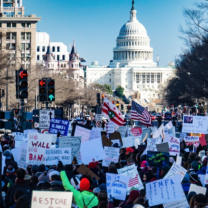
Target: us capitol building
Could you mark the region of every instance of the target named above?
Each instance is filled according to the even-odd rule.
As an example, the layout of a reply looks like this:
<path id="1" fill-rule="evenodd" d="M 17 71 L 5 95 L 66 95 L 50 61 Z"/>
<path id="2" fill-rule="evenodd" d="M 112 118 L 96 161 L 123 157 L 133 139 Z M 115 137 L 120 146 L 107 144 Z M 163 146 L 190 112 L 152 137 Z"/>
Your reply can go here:
<path id="1" fill-rule="evenodd" d="M 88 66 L 86 68 L 86 79 L 88 84 L 96 83 L 103 84 L 101 85 L 107 84 L 111 86 L 112 90 L 116 90 L 119 85 L 125 89 L 124 93 L 128 98 L 133 95 L 132 99 L 134 99 L 141 104 L 146 107 L 150 107 L 150 104 L 157 111 L 162 109 L 160 97 L 161 98 L 160 90 L 167 82 L 167 80 L 174 76 L 174 63 L 169 63 L 167 67 L 158 67 L 158 63 L 153 61 L 153 48 L 150 47 L 150 39 L 147 34 L 145 27 L 137 20 L 137 12 L 135 9 L 134 2 L 133 0 L 132 5 L 130 13 L 130 20 L 125 24 L 122 27 L 116 41 L 116 46 L 113 50 L 113 58 L 108 66 L 104 66 L 98 65 L 97 61 L 93 62 Z"/>

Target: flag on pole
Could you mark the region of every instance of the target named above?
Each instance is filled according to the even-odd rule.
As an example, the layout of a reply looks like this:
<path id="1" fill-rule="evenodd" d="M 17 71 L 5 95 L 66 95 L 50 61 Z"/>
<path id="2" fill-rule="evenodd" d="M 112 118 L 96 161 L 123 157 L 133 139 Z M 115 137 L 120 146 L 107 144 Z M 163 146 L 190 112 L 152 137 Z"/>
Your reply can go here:
<path id="1" fill-rule="evenodd" d="M 131 119 L 134 120 L 138 120 L 143 124 L 148 126 L 152 126 L 152 121 L 150 113 L 144 108 L 140 105 L 134 101 L 132 99 L 131 114 Z"/>
<path id="2" fill-rule="evenodd" d="M 102 111 L 102 115 L 110 121 L 111 121 L 116 124 L 116 125 L 121 126 L 124 124 L 124 119 L 120 110 L 105 97 L 103 102 Z"/>

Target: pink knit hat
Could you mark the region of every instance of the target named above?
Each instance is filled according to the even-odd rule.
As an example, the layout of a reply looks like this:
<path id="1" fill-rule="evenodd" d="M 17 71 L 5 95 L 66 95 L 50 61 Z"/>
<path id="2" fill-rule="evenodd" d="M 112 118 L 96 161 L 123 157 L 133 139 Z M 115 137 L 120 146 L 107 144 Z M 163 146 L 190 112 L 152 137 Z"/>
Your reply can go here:
<path id="1" fill-rule="evenodd" d="M 142 161 L 141 164 L 141 168 L 145 168 L 147 164 L 147 161 Z"/>

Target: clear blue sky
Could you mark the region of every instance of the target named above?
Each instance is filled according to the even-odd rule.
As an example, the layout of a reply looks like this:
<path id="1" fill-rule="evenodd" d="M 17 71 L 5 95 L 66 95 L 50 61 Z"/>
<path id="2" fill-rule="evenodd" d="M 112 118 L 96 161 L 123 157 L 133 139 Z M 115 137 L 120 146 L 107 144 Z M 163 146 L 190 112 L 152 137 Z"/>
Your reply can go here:
<path id="1" fill-rule="evenodd" d="M 76 42 L 77 49 L 81 57 L 86 58 L 88 65 L 93 61 L 99 61 L 99 64 L 108 65 L 113 56 L 112 50 L 116 43 L 116 39 L 122 26 L 129 19 L 132 0 L 50 0 L 23 0 L 26 15 L 35 14 L 43 19 L 37 24 L 37 31 L 46 32 L 49 34 L 52 42 L 62 42 L 68 46 L 73 43 L 74 38 Z M 154 60 L 156 60 L 156 56 L 160 55 L 160 65 L 165 66 L 170 61 L 174 61 L 177 56 L 181 53 L 183 48 L 185 48 L 184 42 L 179 38 L 179 25 L 185 25 L 185 20 L 182 13 L 184 7 L 193 7 L 195 0 L 135 0 L 135 7 L 137 11 L 137 19 L 144 25 L 151 40 L 151 45 L 154 49 Z"/>

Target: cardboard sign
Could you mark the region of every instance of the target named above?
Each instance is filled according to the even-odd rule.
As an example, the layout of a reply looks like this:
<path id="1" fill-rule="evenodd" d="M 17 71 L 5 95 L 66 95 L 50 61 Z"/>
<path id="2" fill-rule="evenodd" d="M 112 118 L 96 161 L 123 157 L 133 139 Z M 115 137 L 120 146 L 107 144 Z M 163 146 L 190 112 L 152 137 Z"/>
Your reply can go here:
<path id="1" fill-rule="evenodd" d="M 122 139 L 123 143 L 123 147 L 127 148 L 128 147 L 133 147 L 134 145 L 134 138 L 132 137 L 123 137 Z"/>
<path id="2" fill-rule="evenodd" d="M 172 137 L 168 140 L 165 139 L 165 141 L 168 141 L 169 147 L 169 151 L 170 155 L 176 156 L 177 154 L 179 157 L 180 153 L 180 139 L 175 137 Z"/>
<path id="3" fill-rule="evenodd" d="M 99 129 L 95 128 L 91 130 L 90 133 L 89 141 L 97 139 L 100 139 L 101 137 L 101 131 Z"/>
<path id="4" fill-rule="evenodd" d="M 12 132 L 12 136 L 14 137 L 15 143 L 15 148 L 17 148 L 21 146 L 23 142 L 27 141 L 27 134 L 26 134 L 19 132 Z"/>
<path id="5" fill-rule="evenodd" d="M 175 163 L 174 163 L 169 171 L 165 176 L 164 179 L 167 178 L 173 177 L 177 175 L 180 176 L 180 181 L 182 182 L 183 179 L 187 171 L 186 169 L 179 165 Z"/>
<path id="6" fill-rule="evenodd" d="M 50 122 L 50 124 L 49 133 L 54 134 L 58 134 L 56 133 L 60 132 L 60 135 L 63 136 L 67 136 L 69 127 L 69 124 L 70 122 L 66 120 L 54 119 L 53 117 Z"/>
<path id="7" fill-rule="evenodd" d="M 161 202 L 164 203 L 169 203 L 175 201 L 182 200 L 183 198 L 182 193 L 181 195 L 182 189 L 182 188 L 179 176 L 174 176 L 176 177 L 166 178 L 168 179 L 163 179 L 152 182 L 146 184 L 146 198 L 147 196 L 149 206 L 153 206 L 161 204 Z"/>
<path id="8" fill-rule="evenodd" d="M 147 151 L 147 162 L 150 167 L 159 167 L 161 168 L 167 165 L 169 165 L 169 153 L 165 153 L 157 152 Z"/>
<path id="9" fill-rule="evenodd" d="M 142 135 L 142 128 L 138 127 L 134 127 L 136 128 L 132 128 L 130 131 L 133 136 L 137 137 Z"/>
<path id="10" fill-rule="evenodd" d="M 204 134 L 208 134 L 208 130 L 207 125 L 208 127 L 208 117 L 202 116 L 196 116 L 184 115 L 183 118 L 183 125 L 182 132 L 187 133 L 195 133 Z"/>
<path id="11" fill-rule="evenodd" d="M 162 139 L 163 138 L 159 137 L 154 139 L 152 138 L 148 138 L 147 141 L 147 151 L 157 151 L 157 149 L 156 144 L 160 144 L 162 140 Z"/>
<path id="12" fill-rule="evenodd" d="M 50 125 L 50 120 L 55 117 L 55 111 L 53 110 L 39 110 L 39 128 L 42 129 L 49 129 Z"/>
<path id="13" fill-rule="evenodd" d="M 157 138 L 161 136 L 162 136 L 162 135 L 164 132 L 164 125 L 163 123 L 153 135 L 152 138 Z"/>
<path id="14" fill-rule="evenodd" d="M 107 190 L 108 198 L 110 198 L 110 194 L 112 198 L 119 200 L 125 200 L 126 198 L 127 189 L 129 182 L 129 177 L 122 175 L 107 173 L 106 174 L 106 180 Z"/>
<path id="15" fill-rule="evenodd" d="M 82 175 L 86 175 L 90 177 L 90 178 L 95 177 L 97 181 L 98 180 L 101 179 L 95 174 L 87 167 L 83 164 L 81 165 L 80 166 L 77 170 L 77 172 L 81 174 Z"/>
<path id="16" fill-rule="evenodd" d="M 51 147 L 52 139 L 52 135 L 43 134 L 35 133 L 31 133 L 28 135 L 28 139 L 27 152 L 26 163 L 39 165 L 40 164 L 44 164 L 45 162 L 45 149 L 49 149 Z"/>
<path id="17" fill-rule="evenodd" d="M 157 150 L 159 152 L 169 153 L 169 145 L 167 141 L 166 143 L 156 144 Z"/>
<path id="18" fill-rule="evenodd" d="M 103 146 L 106 146 L 111 147 L 112 143 L 113 144 L 111 140 L 103 134 L 102 137 L 102 142 Z"/>
<path id="19" fill-rule="evenodd" d="M 115 132 L 115 133 L 110 134 L 110 140 L 114 140 L 119 139 L 122 146 L 123 144 L 120 133 L 119 132 Z"/>
<path id="20" fill-rule="evenodd" d="M 167 127 L 169 129 L 171 129 L 173 126 L 172 121 L 171 121 L 164 126 Z"/>
<path id="21" fill-rule="evenodd" d="M 119 126 L 117 130 L 121 135 L 122 138 L 126 136 L 127 130 L 127 126 Z"/>
<path id="22" fill-rule="evenodd" d="M 27 170 L 27 168 L 29 164 L 27 162 L 26 164 L 27 149 L 27 144 L 25 144 L 27 143 L 23 144 L 20 155 L 20 158 L 18 162 L 16 163 L 18 163 L 18 167 L 23 169 L 26 170 Z"/>
<path id="23" fill-rule="evenodd" d="M 72 192 L 65 192 L 57 191 L 59 192 L 53 191 L 33 191 L 32 193 L 31 208 L 57 208 L 55 207 L 62 208 L 71 208 L 72 202 L 72 196 L 73 196 Z"/>
<path id="24" fill-rule="evenodd" d="M 81 137 L 60 137 L 59 140 L 59 148 L 71 148 L 71 156 L 72 160 L 73 160 L 75 156 L 78 161 L 79 155 L 81 144 Z"/>
<path id="25" fill-rule="evenodd" d="M 71 164 L 71 148 L 55 148 L 51 149 L 46 149 L 45 152 L 45 165 L 57 165 L 58 163 L 58 161 L 62 161 L 63 165 L 66 165 Z"/>
<path id="26" fill-rule="evenodd" d="M 89 141 L 90 135 L 90 130 L 86 128 L 82 127 L 78 125 L 76 125 L 75 130 L 74 136 L 77 137 L 77 136 L 81 136 L 81 141 L 82 143 L 85 142 Z"/>
<path id="27" fill-rule="evenodd" d="M 137 168 L 134 163 L 134 165 L 129 166 L 119 169 L 117 169 L 118 174 L 120 175 L 124 175 L 129 177 L 129 182 L 127 190 L 127 194 L 128 196 L 132 188 L 134 188 L 138 190 L 140 190 L 144 188 L 144 187 L 140 178 L 140 175 L 138 173 Z"/>
<path id="28" fill-rule="evenodd" d="M 119 150 L 121 149 L 117 148 L 109 147 L 104 147 L 104 152 L 105 154 L 102 164 L 103 167 L 108 167 L 108 166 L 111 162 L 118 163 L 119 155 Z"/>
<path id="29" fill-rule="evenodd" d="M 177 156 L 176 163 L 176 164 L 181 165 L 182 163 L 182 156 Z"/>
<path id="30" fill-rule="evenodd" d="M 206 188 L 200 186 L 194 185 L 196 184 L 191 184 L 190 186 L 189 193 L 193 191 L 194 192 L 196 192 L 196 194 L 201 194 L 205 195 L 206 193 Z"/>

